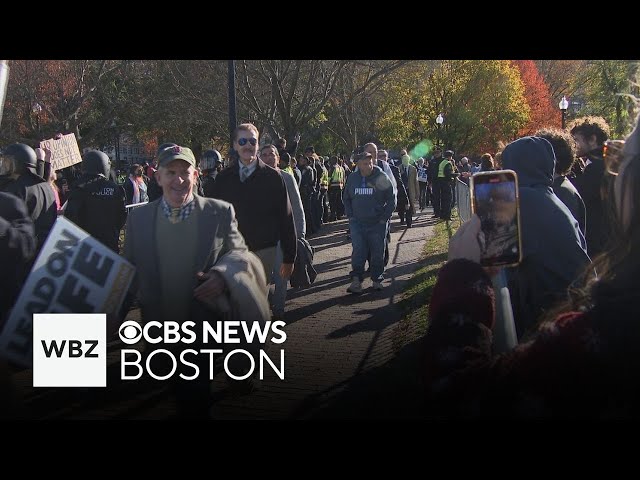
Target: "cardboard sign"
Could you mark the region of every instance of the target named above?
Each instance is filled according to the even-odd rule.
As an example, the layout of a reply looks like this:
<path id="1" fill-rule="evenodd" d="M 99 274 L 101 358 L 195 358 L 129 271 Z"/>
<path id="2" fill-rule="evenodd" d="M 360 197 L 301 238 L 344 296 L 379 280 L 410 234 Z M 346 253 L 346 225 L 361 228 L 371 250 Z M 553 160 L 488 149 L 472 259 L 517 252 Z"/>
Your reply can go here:
<path id="1" fill-rule="evenodd" d="M 40 148 L 44 149 L 46 147 L 52 151 L 51 165 L 54 170 L 62 169 L 82 161 L 82 157 L 74 133 L 70 133 L 58 139 L 48 139 L 40 142 Z"/>
<path id="2" fill-rule="evenodd" d="M 115 313 L 120 308 L 136 269 L 126 260 L 92 237 L 86 232 L 64 217 L 58 217 L 28 277 L 0 336 L 0 355 L 28 367 L 32 364 L 32 321 L 34 313 Z"/>

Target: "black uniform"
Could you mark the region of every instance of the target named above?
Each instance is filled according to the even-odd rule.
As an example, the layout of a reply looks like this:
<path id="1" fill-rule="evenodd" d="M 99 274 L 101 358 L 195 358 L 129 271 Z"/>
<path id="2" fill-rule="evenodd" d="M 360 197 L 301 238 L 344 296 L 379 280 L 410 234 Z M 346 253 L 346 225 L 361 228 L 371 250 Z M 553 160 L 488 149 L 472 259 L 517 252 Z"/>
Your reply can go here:
<path id="1" fill-rule="evenodd" d="M 0 182 L 4 185 L 0 187 L 2 191 L 13 194 L 25 202 L 30 216 L 34 223 L 37 242 L 37 250 L 39 251 L 57 218 L 57 207 L 54 192 L 51 186 L 41 177 L 37 175 L 30 170 L 28 170 L 13 181 Z"/>
<path id="2" fill-rule="evenodd" d="M 214 185 L 216 180 L 216 177 L 210 174 L 206 174 L 199 177 L 202 190 L 202 196 L 209 198 L 213 198 L 214 189 Z"/>
<path id="3" fill-rule="evenodd" d="M 119 234 L 126 220 L 125 195 L 123 187 L 107 179 L 101 174 L 86 174 L 80 177 L 69 194 L 67 206 L 65 210 L 65 216 L 98 240 L 116 252 L 118 252 L 118 246 Z"/>
<path id="4" fill-rule="evenodd" d="M 36 241 L 34 224 L 28 213 L 26 205 L 23 201 L 11 194 L 0 192 L 0 263 L 3 272 L 0 276 L 0 328 L 18 296 L 28 272 L 36 251 Z"/>

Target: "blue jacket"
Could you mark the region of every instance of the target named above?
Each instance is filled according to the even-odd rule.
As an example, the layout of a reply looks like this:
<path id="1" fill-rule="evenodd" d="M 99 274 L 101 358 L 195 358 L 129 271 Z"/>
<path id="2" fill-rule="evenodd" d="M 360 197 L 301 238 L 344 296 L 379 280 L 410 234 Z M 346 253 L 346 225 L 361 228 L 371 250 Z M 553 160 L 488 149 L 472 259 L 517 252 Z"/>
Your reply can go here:
<path id="1" fill-rule="evenodd" d="M 349 175 L 343 194 L 343 201 L 345 208 L 345 212 L 348 218 L 353 218 L 357 221 L 364 224 L 370 224 L 386 222 L 390 219 L 396 206 L 396 197 L 393 190 L 393 185 L 387 176 L 378 166 L 374 166 L 372 174 L 368 177 L 363 177 L 357 169 Z"/>

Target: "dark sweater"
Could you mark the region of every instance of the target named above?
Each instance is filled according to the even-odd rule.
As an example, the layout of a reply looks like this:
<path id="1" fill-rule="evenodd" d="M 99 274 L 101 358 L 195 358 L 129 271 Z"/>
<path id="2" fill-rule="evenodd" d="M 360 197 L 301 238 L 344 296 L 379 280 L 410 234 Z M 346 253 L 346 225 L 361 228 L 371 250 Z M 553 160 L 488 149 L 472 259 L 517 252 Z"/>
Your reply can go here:
<path id="1" fill-rule="evenodd" d="M 266 248 L 275 246 L 280 239 L 284 254 L 283 263 L 294 263 L 296 257 L 297 239 L 292 211 L 285 184 L 279 172 L 268 166 L 258 159 L 258 164 L 252 175 L 243 182 L 240 182 L 238 162 L 220 172 L 217 177 L 213 189 L 213 197 L 229 202 L 234 206 L 239 230 L 242 234 L 250 250 L 254 252 Z"/>

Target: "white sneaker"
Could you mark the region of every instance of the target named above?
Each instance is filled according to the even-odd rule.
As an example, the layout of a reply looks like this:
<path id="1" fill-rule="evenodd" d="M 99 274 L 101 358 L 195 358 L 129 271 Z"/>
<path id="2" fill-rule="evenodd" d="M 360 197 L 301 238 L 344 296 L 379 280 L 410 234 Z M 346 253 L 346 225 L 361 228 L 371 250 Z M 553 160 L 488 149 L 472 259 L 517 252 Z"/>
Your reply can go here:
<path id="1" fill-rule="evenodd" d="M 358 277 L 352 277 L 352 281 L 350 285 L 347 289 L 347 292 L 352 293 L 362 293 L 362 287 L 361 282 Z"/>
<path id="2" fill-rule="evenodd" d="M 372 286 L 374 290 L 382 290 L 383 288 L 383 286 L 381 282 L 373 281 Z"/>

